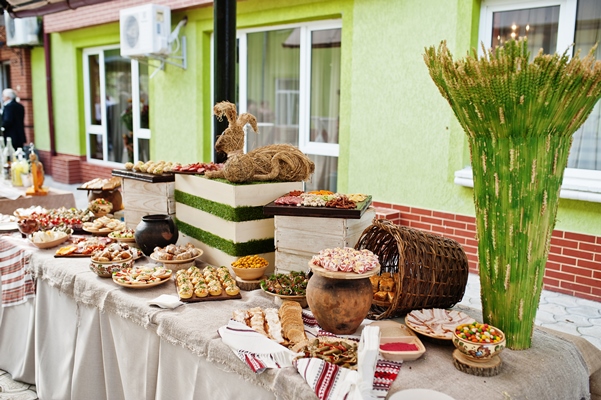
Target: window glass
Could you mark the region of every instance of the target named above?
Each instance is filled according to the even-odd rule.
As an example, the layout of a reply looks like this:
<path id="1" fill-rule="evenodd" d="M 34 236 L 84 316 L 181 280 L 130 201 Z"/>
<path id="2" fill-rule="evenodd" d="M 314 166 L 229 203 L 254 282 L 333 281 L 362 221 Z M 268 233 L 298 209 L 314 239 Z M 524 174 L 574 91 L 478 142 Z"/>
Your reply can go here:
<path id="1" fill-rule="evenodd" d="M 251 33 L 247 37 L 247 83 L 247 111 L 255 116 L 259 124 L 259 136 L 249 131 L 247 138 L 247 146 L 248 150 L 265 145 L 283 143 L 298 145 L 299 85 L 300 63 L 300 52 L 298 43 L 290 44 L 286 42 L 294 33 L 295 29 L 284 29 L 271 31 Z"/>
<path id="2" fill-rule="evenodd" d="M 93 125 L 101 125 L 101 109 L 100 78 L 99 55 L 95 54 L 88 57 L 88 64 L 90 95 L 90 106 L 92 107 L 89 114 L 90 115 L 90 119 L 89 123 Z"/>
<path id="3" fill-rule="evenodd" d="M 239 92 L 247 94 L 241 112 L 249 112 L 257 117 L 260 133 L 256 136 L 251 130 L 247 131 L 247 151 L 265 145 L 281 143 L 287 143 L 298 147 L 314 161 L 316 168 L 311 180 L 306 186 L 307 190 L 325 189 L 335 191 L 337 178 L 338 132 L 340 92 L 341 31 L 339 21 L 318 22 L 271 30 L 244 32 L 239 33 L 241 57 L 247 62 L 238 65 L 239 81 L 245 90 Z"/>
<path id="4" fill-rule="evenodd" d="M 121 56 L 118 48 L 94 48 L 84 50 L 85 102 L 85 119 L 89 145 L 88 152 L 88 159 L 112 163 L 123 163 L 149 159 L 149 141 L 150 137 L 149 122 L 150 105 L 148 65 Z M 136 150 L 140 155 L 136 159 Z M 140 146 L 133 146 L 137 142 Z"/>
<path id="5" fill-rule="evenodd" d="M 601 170 L 601 110 L 598 102 L 589 117 L 574 135 L 568 163 L 568 167 L 573 168 L 595 170 Z M 585 56 L 595 44 L 599 43 L 601 39 L 601 2 L 597 0 L 580 0 L 578 3 L 575 38 L 575 51 L 581 50 L 581 57 Z M 597 61 L 601 55 L 601 51 L 598 47 L 595 53 Z"/>
<path id="6" fill-rule="evenodd" d="M 549 54 L 554 54 L 557 46 L 557 38 L 559 19 L 559 6 L 553 6 L 549 7 L 531 8 L 527 9 L 503 11 L 493 13 L 492 47 L 494 48 L 501 45 L 508 40 L 526 37 L 528 41 L 528 46 L 533 58 L 538 53 L 539 49 L 543 49 L 544 53 Z"/>

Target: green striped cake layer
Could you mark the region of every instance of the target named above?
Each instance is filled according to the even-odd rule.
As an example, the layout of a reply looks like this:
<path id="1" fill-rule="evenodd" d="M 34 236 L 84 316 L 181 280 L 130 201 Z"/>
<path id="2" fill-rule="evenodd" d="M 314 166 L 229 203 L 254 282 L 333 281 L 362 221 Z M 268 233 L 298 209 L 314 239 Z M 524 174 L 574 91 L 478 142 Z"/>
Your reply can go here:
<path id="1" fill-rule="evenodd" d="M 176 217 L 175 221 L 179 231 L 207 245 L 220 250 L 229 255 L 239 257 L 250 255 L 273 252 L 275 251 L 274 238 L 269 238 L 253 240 L 238 243 L 225 239 L 199 228 L 182 221 Z"/>

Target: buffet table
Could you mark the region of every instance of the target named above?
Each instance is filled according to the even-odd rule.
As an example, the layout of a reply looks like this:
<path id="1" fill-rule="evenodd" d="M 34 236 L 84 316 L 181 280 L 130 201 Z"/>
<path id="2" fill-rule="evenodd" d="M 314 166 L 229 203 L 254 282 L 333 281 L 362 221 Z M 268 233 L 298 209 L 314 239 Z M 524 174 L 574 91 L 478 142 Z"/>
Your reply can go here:
<path id="1" fill-rule="evenodd" d="M 39 398 L 81 399 L 123 399 L 156 398 L 199 399 L 213 398 L 308 399 L 317 397 L 294 368 L 270 369 L 255 375 L 220 339 L 217 329 L 226 324 L 235 309 L 273 306 L 273 300 L 259 291 L 243 292 L 240 300 L 215 301 L 187 304 L 171 310 L 148 305 L 147 301 L 163 294 L 176 294 L 173 281 L 151 288 L 140 290 L 118 287 L 112 280 L 100 278 L 90 271 L 88 258 L 53 258 L 55 249 L 39 250 L 21 238 L 2 236 L 0 242 L 5 255 L 0 258 L 0 268 L 5 262 L 10 249 L 21 250 L 22 267 L 36 278 L 36 295 L 16 305 L 4 304 L 0 311 L 0 368 L 9 372 L 16 379 L 36 384 Z M 504 364 L 500 375 L 483 378 L 465 374 L 455 369 L 452 359 L 453 346 L 424 342 L 427 350 L 423 358 L 404 364 L 388 395 L 409 388 L 430 388 L 460 399 L 467 393 L 476 393 L 488 399 L 523 399 L 527 398 L 570 399 L 591 398 L 589 387 L 596 387 L 601 379 L 601 351 L 583 339 L 536 328 L 531 349 L 523 351 L 504 350 L 501 355 Z M 479 312 L 465 308 L 461 309 L 479 319 Z M 143 259 L 136 262 L 142 265 L 147 262 Z"/>
<path id="2" fill-rule="evenodd" d="M 25 194 L 27 188 L 23 187 L 15 187 L 9 186 L 3 182 L 0 185 L 0 210 L 0 214 L 7 214 L 11 215 L 17 208 L 27 208 L 33 206 L 40 206 L 49 209 L 64 207 L 69 208 L 76 206 L 75 198 L 73 193 L 69 191 L 65 191 L 53 188 L 49 188 L 48 194 L 44 196 L 33 196 Z M 14 199 L 2 196 L 2 189 L 8 190 L 12 193 L 16 194 L 17 192 L 21 194 L 21 197 Z"/>

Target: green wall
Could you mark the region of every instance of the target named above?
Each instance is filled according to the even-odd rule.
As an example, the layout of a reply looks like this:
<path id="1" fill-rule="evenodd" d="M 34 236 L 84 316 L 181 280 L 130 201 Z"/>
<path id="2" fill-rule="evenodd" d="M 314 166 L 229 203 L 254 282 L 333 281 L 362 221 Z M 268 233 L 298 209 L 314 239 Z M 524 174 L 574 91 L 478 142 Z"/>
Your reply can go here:
<path id="1" fill-rule="evenodd" d="M 454 213 L 474 215 L 472 189 L 453 184 L 454 172 L 470 164 L 465 136 L 451 110 L 431 80 L 423 60 L 424 48 L 446 40 L 455 57 L 460 57 L 477 44 L 480 0 L 439 0 L 435 1 L 389 0 L 280 1 L 276 0 L 249 0 L 238 2 L 237 27 L 244 28 L 335 18 L 342 19 L 339 183 L 339 192 L 367 192 L 380 201 Z M 212 6 L 172 13 L 173 27 L 186 14 L 189 23 L 181 31 L 187 38 L 188 70 L 168 65 L 151 79 L 151 96 L 152 158 L 187 162 L 211 160 L 211 64 L 210 55 L 213 14 Z M 115 23 L 52 35 L 53 71 L 57 149 L 60 153 L 85 154 L 81 60 L 81 50 L 86 47 L 119 43 L 119 26 Z M 601 236 L 601 203 L 561 200 L 557 228 Z M 42 50 L 37 49 L 32 52 L 36 138 L 39 148 L 48 149 L 45 103 L 45 81 Z"/>

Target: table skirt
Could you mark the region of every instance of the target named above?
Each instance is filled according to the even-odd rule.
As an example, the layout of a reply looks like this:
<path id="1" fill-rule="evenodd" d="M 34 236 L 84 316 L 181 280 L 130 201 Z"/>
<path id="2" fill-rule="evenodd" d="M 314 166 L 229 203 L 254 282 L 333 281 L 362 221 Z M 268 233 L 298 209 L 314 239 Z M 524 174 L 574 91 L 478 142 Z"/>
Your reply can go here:
<path id="1" fill-rule="evenodd" d="M 24 303 L 18 305 L 7 307 L 0 307 L 0 369 L 10 372 L 13 379 L 30 384 L 35 384 L 35 354 L 34 350 L 35 308 L 36 298 L 30 298 Z M 0 284 L 0 298 L 2 289 Z"/>

